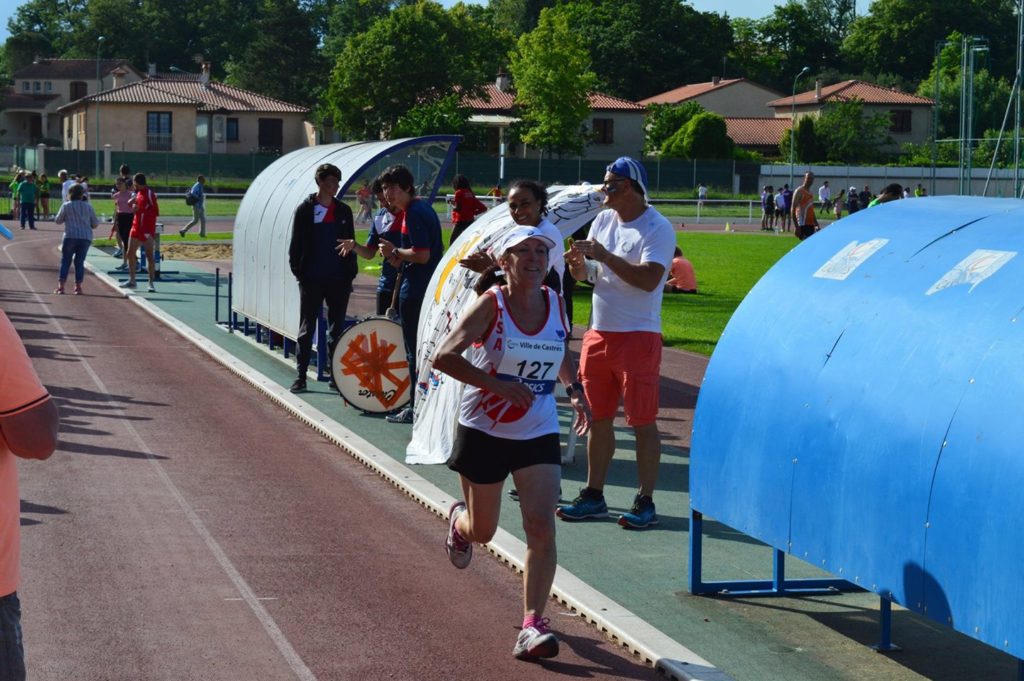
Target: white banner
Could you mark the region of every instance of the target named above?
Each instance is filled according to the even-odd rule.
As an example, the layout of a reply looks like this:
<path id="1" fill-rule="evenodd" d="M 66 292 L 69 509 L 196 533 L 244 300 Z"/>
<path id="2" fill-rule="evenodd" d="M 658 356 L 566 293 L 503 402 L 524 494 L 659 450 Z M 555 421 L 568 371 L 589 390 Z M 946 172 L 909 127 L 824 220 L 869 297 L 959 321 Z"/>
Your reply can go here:
<path id="1" fill-rule="evenodd" d="M 417 368 L 413 432 L 406 454 L 406 464 L 433 464 L 446 462 L 450 454 L 463 384 L 442 373 L 433 370 L 431 359 L 436 348 L 452 329 L 463 313 L 477 297 L 473 289 L 479 275 L 458 265 L 458 261 L 474 251 L 488 248 L 515 224 L 503 202 L 477 218 L 446 252 L 431 278 L 423 304 L 418 331 Z M 603 194 L 588 184 L 549 188 L 548 218 L 565 238 L 593 219 L 601 209 Z"/>

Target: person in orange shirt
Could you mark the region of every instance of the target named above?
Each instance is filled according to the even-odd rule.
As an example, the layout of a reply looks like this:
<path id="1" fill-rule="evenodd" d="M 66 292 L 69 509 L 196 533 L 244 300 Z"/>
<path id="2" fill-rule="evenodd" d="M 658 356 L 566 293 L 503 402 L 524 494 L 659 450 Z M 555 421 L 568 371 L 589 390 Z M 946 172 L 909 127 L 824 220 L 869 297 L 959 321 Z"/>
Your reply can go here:
<path id="1" fill-rule="evenodd" d="M 794 227 L 794 234 L 802 241 L 818 230 L 818 223 L 814 210 L 814 197 L 809 190 L 814 180 L 814 174 L 809 171 L 804 176 L 803 184 L 793 193 L 793 201 L 791 209 Z"/>
<path id="2" fill-rule="evenodd" d="M 673 259 L 670 268 L 670 277 L 667 281 L 664 289 L 666 293 L 688 293 L 693 294 L 697 293 L 697 285 L 695 277 L 694 269 L 691 262 L 683 256 L 681 249 L 676 245 Z"/>
<path id="3" fill-rule="evenodd" d="M 59 418 L 57 408 L 37 376 L 19 336 L 4 312 L 0 311 L 0 388 L 0 677 L 17 681 L 24 681 L 26 675 L 20 618 L 21 609 L 18 595 L 20 547 L 20 501 L 15 457 L 40 460 L 48 458 L 56 448 Z"/>

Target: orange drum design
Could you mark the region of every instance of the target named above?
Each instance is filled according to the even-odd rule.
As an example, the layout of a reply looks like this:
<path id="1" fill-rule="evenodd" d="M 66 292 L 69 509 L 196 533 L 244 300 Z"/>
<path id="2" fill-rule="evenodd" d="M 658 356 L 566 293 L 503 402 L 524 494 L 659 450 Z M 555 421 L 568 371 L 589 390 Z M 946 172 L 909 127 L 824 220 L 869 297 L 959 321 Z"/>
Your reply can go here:
<path id="1" fill-rule="evenodd" d="M 383 317 L 370 317 L 354 324 L 346 330 L 337 344 L 332 361 L 332 368 L 339 391 L 346 402 L 364 411 L 372 413 L 385 413 L 404 406 L 409 400 L 411 383 L 400 324 Z"/>

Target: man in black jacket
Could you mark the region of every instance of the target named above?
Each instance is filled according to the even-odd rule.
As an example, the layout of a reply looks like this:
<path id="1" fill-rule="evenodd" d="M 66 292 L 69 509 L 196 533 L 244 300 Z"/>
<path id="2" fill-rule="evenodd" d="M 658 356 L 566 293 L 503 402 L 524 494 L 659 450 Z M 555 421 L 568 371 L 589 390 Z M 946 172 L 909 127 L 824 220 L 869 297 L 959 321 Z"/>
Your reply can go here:
<path id="1" fill-rule="evenodd" d="M 343 257 L 335 250 L 339 239 L 354 239 L 353 215 L 350 208 L 336 198 L 341 183 L 341 170 L 332 164 L 322 164 L 317 168 L 315 176 L 318 192 L 311 195 L 299 205 L 295 212 L 289 251 L 289 265 L 298 282 L 300 295 L 300 324 L 297 339 L 297 378 L 290 388 L 292 393 L 306 392 L 306 377 L 317 320 L 323 304 L 327 304 L 328 342 L 328 356 L 331 356 L 342 333 L 347 306 L 357 268 L 356 257 L 353 252 Z M 337 389 L 332 377 L 331 388 Z"/>

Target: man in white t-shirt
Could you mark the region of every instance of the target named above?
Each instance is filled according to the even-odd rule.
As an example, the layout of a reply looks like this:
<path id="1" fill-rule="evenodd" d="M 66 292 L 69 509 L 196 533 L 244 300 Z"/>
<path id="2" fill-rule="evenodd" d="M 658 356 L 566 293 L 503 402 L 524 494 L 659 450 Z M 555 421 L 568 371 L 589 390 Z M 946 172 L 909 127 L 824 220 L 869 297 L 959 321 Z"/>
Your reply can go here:
<path id="1" fill-rule="evenodd" d="M 831 192 L 829 183 L 826 179 L 819 188 L 818 193 L 822 211 L 828 211 L 831 207 L 831 200 L 830 202 Z"/>
<path id="2" fill-rule="evenodd" d="M 73 179 L 70 179 L 67 170 L 63 169 L 59 171 L 58 176 L 62 183 L 62 202 L 69 202 L 69 194 L 70 188 L 77 182 Z"/>
<path id="3" fill-rule="evenodd" d="M 660 317 L 663 289 L 677 243 L 671 223 L 647 203 L 647 176 L 643 165 L 631 158 L 623 156 L 607 167 L 604 180 L 606 210 L 596 216 L 587 240 L 576 241 L 564 257 L 574 279 L 590 281 L 594 286 L 591 327 L 584 336 L 580 362 L 580 377 L 594 416 L 588 444 L 588 484 L 571 504 L 559 506 L 557 515 L 567 521 L 606 517 L 608 512 L 603 492 L 606 476 L 615 451 L 613 421 L 621 400 L 627 421 L 635 432 L 639 487 L 632 509 L 618 519 L 622 527 L 643 528 L 658 522 L 652 497 L 657 478 L 661 453 L 657 422 L 662 341 Z"/>

